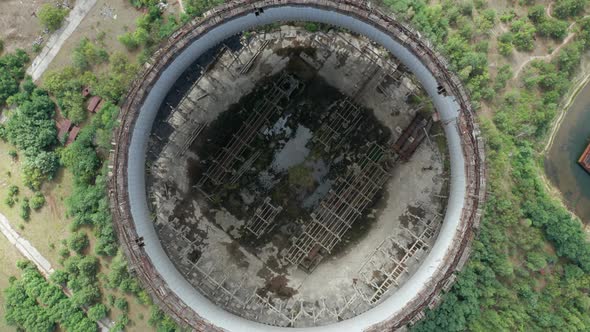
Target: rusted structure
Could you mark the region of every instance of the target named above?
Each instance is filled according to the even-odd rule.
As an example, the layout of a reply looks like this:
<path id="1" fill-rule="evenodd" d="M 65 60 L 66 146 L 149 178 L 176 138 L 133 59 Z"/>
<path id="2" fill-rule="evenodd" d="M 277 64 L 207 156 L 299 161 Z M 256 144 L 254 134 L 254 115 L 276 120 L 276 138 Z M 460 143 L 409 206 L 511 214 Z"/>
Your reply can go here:
<path id="1" fill-rule="evenodd" d="M 415 151 L 420 144 L 427 136 L 428 132 L 432 125 L 432 120 L 425 118 L 418 112 L 410 124 L 402 133 L 398 140 L 393 144 L 392 148 L 403 160 L 407 161 Z"/>
<path id="2" fill-rule="evenodd" d="M 589 173 L 590 173 L 590 143 L 580 157 L 578 161 L 579 164 Z"/>
<path id="3" fill-rule="evenodd" d="M 338 184 L 335 190 L 331 190 L 315 210 L 311 214 L 311 224 L 305 228 L 302 234 L 295 240 L 288 253 L 287 260 L 295 265 L 299 265 L 308 271 L 312 271 L 319 263 L 323 257 L 320 251 L 330 252 L 342 239 L 344 235 L 358 218 L 362 216 L 362 212 L 372 201 L 377 193 L 388 179 L 390 174 L 384 167 L 387 158 L 385 150 L 377 144 L 373 144 L 368 150 L 367 154 L 358 166 L 358 170 L 347 177 L 338 179 Z"/>
<path id="4" fill-rule="evenodd" d="M 381 322 L 363 329 L 370 331 L 380 331 L 396 329 L 423 317 L 423 309 L 440 301 L 436 294 L 449 287 L 449 280 L 454 280 L 455 271 L 460 270 L 467 260 L 469 253 L 469 245 L 480 222 L 485 194 L 485 172 L 484 145 L 465 90 L 456 76 L 448 70 L 448 65 L 442 56 L 433 50 L 432 46 L 409 27 L 364 1 L 354 0 L 254 0 L 230 2 L 206 13 L 204 18 L 195 19 L 172 35 L 153 56 L 133 83 L 122 107 L 120 115 L 120 125 L 114 136 L 113 149 L 110 156 L 111 177 L 109 184 L 109 193 L 114 221 L 121 245 L 129 261 L 130 269 L 139 279 L 157 304 L 177 321 L 197 331 L 221 331 L 216 326 L 202 318 L 195 310 L 180 299 L 179 295 L 172 291 L 154 267 L 154 263 L 147 254 L 138 235 L 131 211 L 128 193 L 128 156 L 133 130 L 145 99 L 165 68 L 172 62 L 177 54 L 209 31 L 233 19 L 251 14 L 255 11 L 260 16 L 260 9 L 287 6 L 311 7 L 348 16 L 371 26 L 395 40 L 416 56 L 440 84 L 438 93 L 453 96 L 460 109 L 456 119 L 451 119 L 456 125 L 464 158 L 465 192 L 456 238 L 438 269 L 434 271 L 426 286 L 407 303 L 402 311 L 397 312 Z"/>

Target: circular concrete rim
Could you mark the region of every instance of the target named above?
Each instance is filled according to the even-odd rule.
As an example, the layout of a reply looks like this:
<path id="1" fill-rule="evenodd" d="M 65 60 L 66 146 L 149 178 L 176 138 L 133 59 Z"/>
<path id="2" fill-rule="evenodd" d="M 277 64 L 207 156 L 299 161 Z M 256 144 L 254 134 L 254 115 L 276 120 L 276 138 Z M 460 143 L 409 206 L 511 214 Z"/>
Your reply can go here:
<path id="1" fill-rule="evenodd" d="M 111 156 L 112 177 L 110 183 L 110 197 L 115 223 L 120 240 L 131 266 L 156 302 L 179 322 L 204 330 L 257 331 L 346 331 L 379 330 L 403 325 L 436 299 L 436 293 L 448 283 L 453 272 L 464 264 L 468 254 L 468 244 L 479 221 L 485 196 L 485 176 L 483 146 L 465 93 L 457 78 L 448 71 L 444 63 L 416 33 L 361 1 L 261 0 L 247 3 L 231 3 L 213 10 L 203 20 L 191 22 L 171 37 L 135 82 L 122 108 L 120 119 L 121 125 L 115 136 L 115 148 Z M 216 306 L 191 286 L 177 270 L 161 247 L 147 208 L 145 180 L 145 153 L 154 118 L 164 97 L 171 86 L 192 61 L 212 46 L 230 36 L 253 27 L 277 21 L 315 21 L 344 27 L 368 37 L 384 46 L 404 63 L 416 76 L 432 99 L 443 124 L 451 157 L 451 186 L 446 216 L 436 243 L 416 273 L 391 296 L 375 307 L 355 317 L 329 325 L 306 328 L 285 328 L 266 325 L 234 315 Z M 141 236 L 147 245 L 143 248 L 138 247 L 134 241 Z M 440 84 L 450 94 L 446 96 L 436 93 Z M 255 13 L 255 8 L 264 8 L 264 13 Z"/>

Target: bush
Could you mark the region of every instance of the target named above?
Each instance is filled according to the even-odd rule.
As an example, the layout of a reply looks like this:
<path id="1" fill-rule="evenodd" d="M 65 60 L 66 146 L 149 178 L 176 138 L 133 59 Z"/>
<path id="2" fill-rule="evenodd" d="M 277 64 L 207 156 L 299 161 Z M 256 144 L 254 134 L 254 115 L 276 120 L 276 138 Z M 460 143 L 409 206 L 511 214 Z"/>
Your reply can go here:
<path id="1" fill-rule="evenodd" d="M 84 37 L 79 43 L 74 50 L 72 56 L 75 68 L 81 71 L 89 69 L 93 66 L 99 64 L 107 62 L 109 58 L 107 51 L 104 49 L 99 47 L 90 41 L 88 38 Z"/>
<path id="2" fill-rule="evenodd" d="M 22 201 L 21 205 L 20 216 L 23 220 L 28 221 L 30 218 L 30 209 L 29 202 L 28 198 L 24 198 Z"/>
<path id="3" fill-rule="evenodd" d="M 8 193 L 9 197 L 13 197 L 18 195 L 19 191 L 19 187 L 15 185 L 10 185 L 8 189 Z"/>
<path id="4" fill-rule="evenodd" d="M 563 19 L 579 15 L 583 12 L 587 2 L 586 0 L 562 0 L 556 2 L 553 8 L 553 12 L 556 17 Z"/>
<path id="5" fill-rule="evenodd" d="M 31 208 L 34 208 L 32 209 L 37 210 L 41 208 L 45 203 L 45 198 L 41 192 L 35 192 L 35 193 L 31 199 L 30 202 Z"/>
<path id="6" fill-rule="evenodd" d="M 518 50 L 525 51 L 532 51 L 534 48 L 534 36 L 536 32 L 535 28 L 532 24 L 528 22 L 523 19 L 519 19 L 512 24 L 511 31 L 513 34 L 513 39 L 512 43 Z"/>
<path id="7" fill-rule="evenodd" d="M 10 197 L 6 197 L 4 202 L 6 202 L 4 203 L 10 207 L 13 207 L 15 203 L 15 202 L 14 198 L 9 196 Z"/>
<path id="8" fill-rule="evenodd" d="M 108 312 L 107 308 L 104 304 L 100 303 L 89 308 L 88 313 L 87 311 L 88 318 L 94 321 L 98 321 L 106 317 Z"/>
<path id="9" fill-rule="evenodd" d="M 25 72 L 25 65 L 29 60 L 28 54 L 22 50 L 18 50 L 13 54 L 7 54 L 1 57 L 0 58 L 0 106 L 4 105 L 9 97 L 19 92 L 19 82 L 24 78 Z"/>
<path id="10" fill-rule="evenodd" d="M 59 160 L 58 155 L 54 152 L 42 151 L 34 157 L 30 157 L 25 160 L 23 167 L 23 182 L 29 187 L 34 190 L 39 190 L 42 183 L 46 180 L 51 180 L 59 167 Z"/>
<path id="11" fill-rule="evenodd" d="M 51 4 L 46 4 L 42 6 L 37 15 L 43 26 L 49 30 L 54 31 L 60 28 L 64 20 L 68 13 L 68 9 L 59 8 Z"/>
<path id="12" fill-rule="evenodd" d="M 114 303 L 114 306 L 118 309 L 125 313 L 128 311 L 128 302 L 123 298 L 117 298 Z"/>
<path id="13" fill-rule="evenodd" d="M 68 247 L 73 251 L 79 254 L 80 254 L 87 248 L 89 244 L 89 240 L 86 234 L 82 232 L 76 232 L 71 234 L 68 240 Z"/>

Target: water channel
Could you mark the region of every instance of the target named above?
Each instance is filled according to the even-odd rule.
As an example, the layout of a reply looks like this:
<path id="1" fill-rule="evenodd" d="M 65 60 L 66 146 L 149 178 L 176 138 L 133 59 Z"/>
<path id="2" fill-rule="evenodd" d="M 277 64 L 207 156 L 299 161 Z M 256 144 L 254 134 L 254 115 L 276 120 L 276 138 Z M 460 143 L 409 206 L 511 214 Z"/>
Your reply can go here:
<path id="1" fill-rule="evenodd" d="M 552 146 L 545 157 L 545 171 L 552 183 L 562 194 L 568 207 L 580 217 L 584 224 L 590 224 L 590 175 L 577 162 L 580 156 L 590 141 L 590 84 L 587 84 L 579 93 L 559 128 Z"/>

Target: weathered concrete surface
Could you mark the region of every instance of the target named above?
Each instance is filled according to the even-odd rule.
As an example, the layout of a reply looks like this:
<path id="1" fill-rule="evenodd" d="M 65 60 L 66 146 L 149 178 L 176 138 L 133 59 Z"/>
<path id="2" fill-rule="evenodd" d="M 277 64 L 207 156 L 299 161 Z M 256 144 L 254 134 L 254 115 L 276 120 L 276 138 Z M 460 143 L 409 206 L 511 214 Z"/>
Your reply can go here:
<path id="1" fill-rule="evenodd" d="M 166 92 L 187 66 L 203 52 L 225 38 L 251 27 L 278 21 L 313 21 L 341 26 L 368 36 L 385 47 L 396 56 L 416 75 L 431 98 L 443 122 L 451 158 L 450 196 L 447 211 L 439 237 L 432 250 L 414 276 L 391 297 L 378 306 L 356 317 L 335 324 L 307 330 L 336 331 L 383 330 L 402 327 L 420 314 L 426 305 L 437 302 L 435 295 L 447 284 L 455 270 L 462 267 L 468 255 L 468 245 L 479 222 L 482 206 L 485 199 L 485 171 L 483 147 L 467 96 L 457 77 L 448 71 L 446 62 L 425 43 L 417 33 L 363 2 L 351 0 L 345 2 L 298 0 L 283 1 L 262 0 L 246 3 L 231 3 L 211 12 L 201 21 L 196 21 L 171 37 L 134 84 L 121 113 L 121 128 L 116 136 L 118 144 L 113 153 L 113 176 L 111 186 L 111 198 L 117 229 L 125 251 L 141 279 L 155 299 L 172 316 L 198 330 L 267 331 L 281 331 L 281 328 L 266 326 L 230 315 L 200 296 L 178 272 L 169 260 L 160 245 L 148 212 L 145 188 L 145 155 L 147 140 L 156 112 Z M 139 235 L 145 240 L 146 247 L 137 246 L 136 241 Z M 263 7 L 264 15 L 252 9 Z"/>

